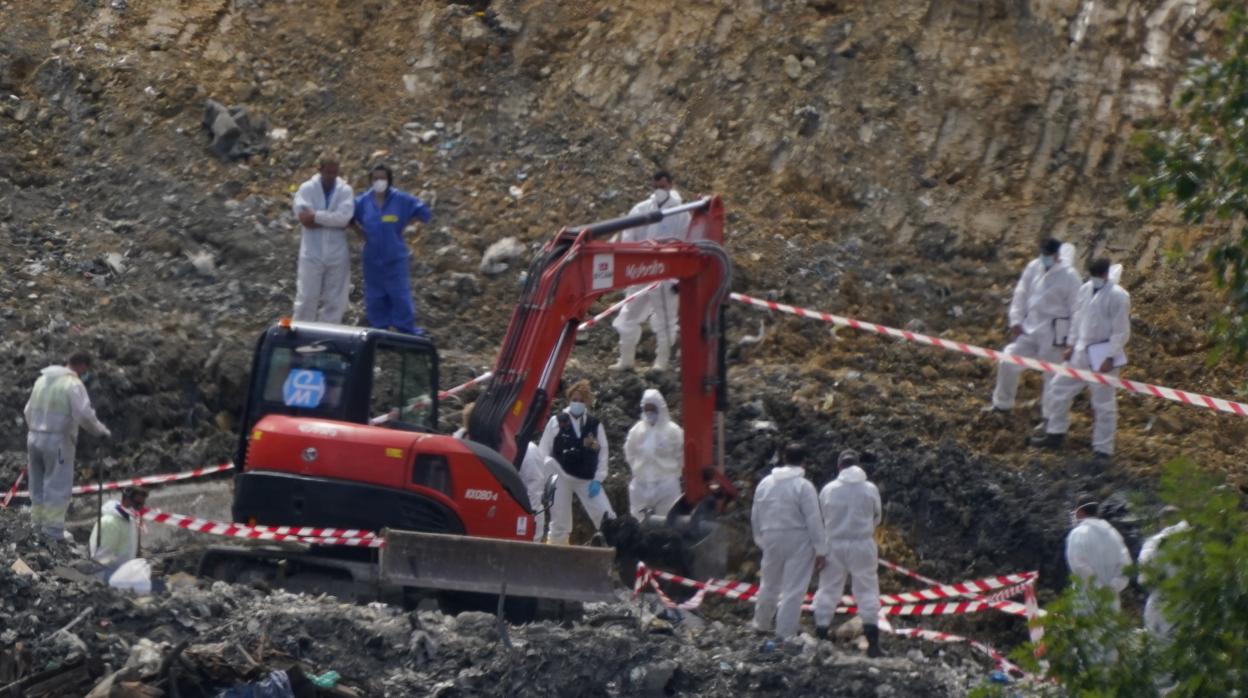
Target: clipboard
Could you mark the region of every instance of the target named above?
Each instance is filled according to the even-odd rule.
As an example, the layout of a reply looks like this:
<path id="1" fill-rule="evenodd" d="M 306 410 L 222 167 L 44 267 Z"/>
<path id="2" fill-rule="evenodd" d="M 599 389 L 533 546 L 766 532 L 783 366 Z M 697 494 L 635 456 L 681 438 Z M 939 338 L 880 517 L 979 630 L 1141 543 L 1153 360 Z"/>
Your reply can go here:
<path id="1" fill-rule="evenodd" d="M 1099 343 L 1088 345 L 1087 349 L 1091 370 L 1095 371 L 1099 371 L 1102 364 L 1106 358 L 1111 358 L 1109 354 L 1109 340 Z M 1120 350 L 1116 354 L 1112 356 L 1113 362 L 1113 368 L 1119 368 L 1127 364 L 1127 359 L 1124 351 Z"/>

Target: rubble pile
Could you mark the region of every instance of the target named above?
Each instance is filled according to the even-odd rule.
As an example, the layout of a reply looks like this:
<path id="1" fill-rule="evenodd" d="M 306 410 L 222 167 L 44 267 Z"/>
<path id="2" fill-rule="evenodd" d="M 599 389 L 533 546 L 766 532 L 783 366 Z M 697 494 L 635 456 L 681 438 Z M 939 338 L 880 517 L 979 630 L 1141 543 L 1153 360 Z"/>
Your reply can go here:
<path id="1" fill-rule="evenodd" d="M 69 695 L 114 696 L 214 695 L 240 685 L 259 684 L 277 670 L 298 687 L 283 695 L 378 696 L 707 695 L 777 695 L 791 690 L 817 694 L 835 685 L 838 696 L 959 695 L 983 674 L 982 662 L 956 650 L 928 657 L 914 650 L 900 658 L 867 663 L 856 646 L 813 641 L 776 645 L 731 623 L 655 613 L 630 603 L 592 605 L 582 619 L 562 625 L 544 621 L 507 629 L 493 615 L 471 612 L 452 617 L 430 610 L 408 611 L 382 604 L 354 605 L 335 600 L 172 574 L 167 589 L 143 598 L 112 590 L 90 577 L 79 546 L 35 541 L 16 512 L 0 510 L 0 689 L 20 688 L 28 698 Z M 332 671 L 337 675 L 333 688 L 312 685 Z"/>

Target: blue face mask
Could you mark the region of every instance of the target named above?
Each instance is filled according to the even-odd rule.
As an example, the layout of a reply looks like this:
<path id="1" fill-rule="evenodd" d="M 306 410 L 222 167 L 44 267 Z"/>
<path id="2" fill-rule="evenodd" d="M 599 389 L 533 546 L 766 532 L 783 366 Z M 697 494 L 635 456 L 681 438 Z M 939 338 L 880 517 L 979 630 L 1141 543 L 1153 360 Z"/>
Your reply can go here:
<path id="1" fill-rule="evenodd" d="M 586 406 L 583 402 L 573 401 L 569 405 L 568 410 L 571 415 L 579 418 L 585 414 L 586 410 Z"/>
<path id="2" fill-rule="evenodd" d="M 1040 258 L 1042 262 L 1043 267 L 1048 270 L 1054 265 L 1056 260 L 1054 256 L 1050 255 L 1042 255 Z"/>

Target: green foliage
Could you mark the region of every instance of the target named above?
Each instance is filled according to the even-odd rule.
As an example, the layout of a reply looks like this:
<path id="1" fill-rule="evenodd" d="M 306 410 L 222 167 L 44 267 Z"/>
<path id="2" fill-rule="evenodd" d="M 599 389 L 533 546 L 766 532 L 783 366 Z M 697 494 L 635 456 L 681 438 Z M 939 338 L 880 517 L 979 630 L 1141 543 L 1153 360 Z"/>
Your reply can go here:
<path id="1" fill-rule="evenodd" d="M 1166 465 L 1162 491 L 1162 499 L 1178 508 L 1178 513 L 1191 527 L 1166 539 L 1154 561 L 1140 571 L 1152 588 L 1161 592 L 1165 616 L 1175 623 L 1170 638 L 1157 638 L 1142 630 L 1138 620 L 1117 610 L 1112 590 L 1088 588 L 1077 580 L 1047 611 L 1043 644 L 1048 678 L 1056 681 L 1056 686 L 1034 686 L 1030 695 L 1053 695 L 1055 691 L 1080 698 L 1146 697 L 1165 695 L 1174 698 L 1200 698 L 1242 695 L 1248 680 L 1248 518 L 1237 493 L 1198 471 L 1191 460 L 1181 459 Z"/>
<path id="2" fill-rule="evenodd" d="M 1158 206 L 1169 201 L 1177 205 L 1185 221 L 1196 224 L 1213 218 L 1241 224 L 1239 237 L 1214 247 L 1210 255 L 1218 285 L 1226 291 L 1231 308 L 1212 328 L 1213 336 L 1239 360 L 1248 357 L 1248 324 L 1242 320 L 1248 312 L 1248 226 L 1242 225 L 1248 217 L 1248 14 L 1241 0 L 1221 3 L 1227 21 L 1222 54 L 1195 63 L 1188 73 L 1176 105 L 1179 114 L 1175 120 L 1143 134 L 1140 144 L 1149 172 L 1138 180 L 1129 197 L 1133 205 Z"/>
<path id="3" fill-rule="evenodd" d="M 1241 694 L 1248 685 L 1248 519 L 1237 492 L 1214 481 L 1211 477 L 1197 474 L 1191 461 L 1181 460 L 1168 466 L 1163 482 L 1163 498 L 1178 507 L 1192 530 L 1168 538 L 1155 562 L 1143 571 L 1148 579 L 1158 579 L 1157 587 L 1163 595 L 1165 616 L 1174 621 L 1173 642 L 1165 650 L 1162 662 L 1178 685 L 1171 697 L 1224 696 Z"/>

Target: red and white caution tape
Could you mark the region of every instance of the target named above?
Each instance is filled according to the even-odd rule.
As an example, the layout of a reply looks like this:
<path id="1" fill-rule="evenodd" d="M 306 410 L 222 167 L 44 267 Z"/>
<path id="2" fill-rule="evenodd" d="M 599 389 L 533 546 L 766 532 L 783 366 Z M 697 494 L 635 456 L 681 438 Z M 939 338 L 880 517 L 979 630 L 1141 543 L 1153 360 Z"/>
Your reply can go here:
<path id="1" fill-rule="evenodd" d="M 200 533 L 253 540 L 300 543 L 331 546 L 344 546 L 378 548 L 384 546 L 384 539 L 376 537 L 373 533 L 347 529 L 250 526 L 242 524 L 218 522 L 145 508 L 139 513 L 144 520 Z M 292 531 L 309 532 L 304 534 Z"/>
<path id="2" fill-rule="evenodd" d="M 625 306 L 655 288 L 659 286 L 661 282 L 654 282 L 633 293 L 628 295 L 624 298 L 578 326 L 578 331 L 584 331 L 597 324 L 614 313 L 620 310 Z"/>
<path id="3" fill-rule="evenodd" d="M 78 495 L 95 493 L 101 491 L 113 491 L 135 486 L 146 486 L 159 485 L 207 476 L 231 470 L 235 467 L 233 463 L 224 463 L 216 465 L 203 467 L 179 473 L 153 475 L 99 484 L 95 483 L 72 487 L 71 495 Z M 17 498 L 29 498 L 29 491 L 15 492 Z"/>
<path id="4" fill-rule="evenodd" d="M 1030 674 L 1011 662 L 1000 652 L 994 648 L 978 641 L 951 633 L 919 628 L 894 628 L 886 619 L 881 618 L 879 627 L 889 633 L 902 637 L 907 637 L 937 642 L 956 643 L 966 644 L 976 650 L 992 659 L 1002 670 L 1023 678 L 1031 678 Z"/>
<path id="5" fill-rule="evenodd" d="M 1034 588 L 1038 575 L 1034 572 L 1006 575 L 952 584 L 942 584 L 900 567 L 899 571 L 933 584 L 931 589 L 883 596 L 879 628 L 896 635 L 932 641 L 964 643 L 991 658 L 1002 669 L 1018 676 L 1030 678 L 1028 674 L 991 646 L 971 639 L 949 633 L 919 628 L 895 628 L 887 617 L 915 615 L 929 616 L 971 613 L 987 610 L 995 610 L 1031 618 L 1039 613 L 1035 605 Z M 700 581 L 649 568 L 639 562 L 634 585 L 634 599 L 648 586 L 652 588 L 665 607 L 683 610 L 694 610 L 700 606 L 705 595 L 710 593 L 754 603 L 758 589 L 757 585 L 719 580 Z M 660 579 L 699 590 L 689 601 L 677 604 L 665 594 L 658 583 Z M 906 598 L 940 598 L 959 595 L 971 596 L 971 600 L 949 603 L 917 604 L 897 603 Z M 1007 599 L 1024 593 L 1027 603 L 1021 604 Z M 857 611 L 850 605 L 837 608 L 837 613 L 852 613 Z M 810 611 L 811 595 L 807 594 L 803 611 Z M 992 592 L 990 597 L 977 596 L 984 591 Z M 1032 636 L 1034 642 L 1037 632 L 1033 627 Z"/>
<path id="6" fill-rule="evenodd" d="M 760 299 L 733 292 L 732 300 L 756 307 L 892 337 L 915 343 L 924 344 L 1001 363 L 1009 362 L 1026 368 L 1075 378 L 1087 382 L 1110 386 L 1131 392 L 1169 400 L 1192 406 L 1244 416 L 1248 416 L 1248 404 L 1158 385 L 1128 380 L 1115 376 L 1005 353 L 972 345 L 850 318 Z"/>
<path id="7" fill-rule="evenodd" d="M 895 563 L 884 560 L 880 560 L 879 565 L 903 575 L 932 586 L 940 586 L 941 582 L 925 576 Z"/>
<path id="8" fill-rule="evenodd" d="M 10 503 L 17 493 L 22 481 L 26 474 L 27 471 L 24 467 L 20 472 L 17 478 L 9 490 L 4 498 L 0 508 L 8 508 Z"/>

